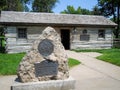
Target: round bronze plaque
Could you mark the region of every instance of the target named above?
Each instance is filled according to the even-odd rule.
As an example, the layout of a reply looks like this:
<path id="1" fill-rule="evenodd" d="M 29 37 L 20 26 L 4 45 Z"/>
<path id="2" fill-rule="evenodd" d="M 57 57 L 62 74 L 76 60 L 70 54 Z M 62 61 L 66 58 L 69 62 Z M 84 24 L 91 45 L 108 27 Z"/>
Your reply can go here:
<path id="1" fill-rule="evenodd" d="M 52 53 L 54 49 L 54 45 L 52 44 L 51 40 L 47 39 L 45 39 L 41 41 L 38 46 L 38 50 L 40 54 L 44 56 L 48 56 Z"/>

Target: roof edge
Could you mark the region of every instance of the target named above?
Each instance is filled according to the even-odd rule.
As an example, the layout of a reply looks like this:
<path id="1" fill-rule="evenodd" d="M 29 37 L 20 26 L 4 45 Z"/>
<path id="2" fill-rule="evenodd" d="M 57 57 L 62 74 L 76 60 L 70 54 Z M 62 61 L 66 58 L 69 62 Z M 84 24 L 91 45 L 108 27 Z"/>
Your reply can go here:
<path id="1" fill-rule="evenodd" d="M 41 25 L 48 26 L 63 26 L 67 27 L 65 26 L 78 27 L 99 27 L 104 28 L 102 27 L 107 28 L 113 28 L 117 27 L 117 23 L 116 25 L 101 25 L 93 24 L 95 25 L 91 24 L 67 24 L 66 23 L 64 24 L 65 23 L 61 24 L 56 23 L 58 24 L 54 23 L 26 23 L 16 22 L 18 23 L 14 22 L 15 23 L 11 22 L 5 22 L 1 23 L 0 21 L 0 25 L 7 26 L 43 26 Z"/>

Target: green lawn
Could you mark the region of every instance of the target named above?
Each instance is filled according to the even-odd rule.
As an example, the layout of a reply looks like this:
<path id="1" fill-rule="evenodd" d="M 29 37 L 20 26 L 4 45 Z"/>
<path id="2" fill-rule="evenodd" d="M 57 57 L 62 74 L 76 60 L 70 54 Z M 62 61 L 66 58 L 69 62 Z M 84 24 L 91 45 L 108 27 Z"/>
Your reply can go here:
<path id="1" fill-rule="evenodd" d="M 69 60 L 68 63 L 70 68 L 80 64 L 81 62 L 75 59 L 71 58 L 67 59 Z"/>
<path id="2" fill-rule="evenodd" d="M 25 54 L 26 53 L 20 53 L 18 54 L 0 54 L 0 75 L 13 75 L 17 73 L 16 70 L 17 72 L 17 68 L 21 60 Z M 69 60 L 69 64 L 68 62 L 70 68 L 76 65 L 80 64 L 80 62 L 74 59 L 70 58 L 67 60 Z"/>
<path id="3" fill-rule="evenodd" d="M 111 63 L 115 65 L 120 66 L 120 49 L 110 49 L 112 50 L 107 50 L 99 51 L 104 55 L 102 55 L 96 58 L 110 63 Z"/>
<path id="4" fill-rule="evenodd" d="M 120 66 L 120 49 L 98 49 L 94 50 L 90 49 L 92 50 L 74 50 L 77 52 L 98 52 L 104 54 L 102 55 L 97 57 L 97 59 L 105 61 L 111 63 L 115 65 Z"/>
<path id="5" fill-rule="evenodd" d="M 16 74 L 16 71 L 19 64 L 22 58 L 25 54 L 26 53 L 21 53 L 17 54 L 0 54 L 0 75 L 11 75 Z"/>

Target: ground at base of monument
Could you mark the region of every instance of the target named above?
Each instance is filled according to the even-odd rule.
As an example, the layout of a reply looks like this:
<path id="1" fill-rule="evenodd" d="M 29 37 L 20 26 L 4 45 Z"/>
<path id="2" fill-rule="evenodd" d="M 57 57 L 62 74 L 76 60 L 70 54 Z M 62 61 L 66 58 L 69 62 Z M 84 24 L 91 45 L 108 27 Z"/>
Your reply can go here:
<path id="1" fill-rule="evenodd" d="M 71 77 L 67 78 L 69 79 L 61 80 L 56 80 L 44 81 L 36 82 L 24 83 L 16 82 L 11 86 L 11 90 L 75 90 L 75 79 L 74 79 Z"/>

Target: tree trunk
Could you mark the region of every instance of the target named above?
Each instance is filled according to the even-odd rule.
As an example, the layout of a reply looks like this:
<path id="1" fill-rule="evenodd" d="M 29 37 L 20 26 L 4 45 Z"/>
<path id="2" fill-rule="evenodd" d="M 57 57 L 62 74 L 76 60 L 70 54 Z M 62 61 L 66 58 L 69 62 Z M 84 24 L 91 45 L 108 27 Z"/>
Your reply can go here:
<path id="1" fill-rule="evenodd" d="M 113 19 L 116 24 L 116 18 L 115 11 L 113 11 Z"/>
<path id="2" fill-rule="evenodd" d="M 114 0 L 112 0 L 112 9 L 113 19 L 116 24 L 116 18 L 115 9 L 116 11 Z"/>

